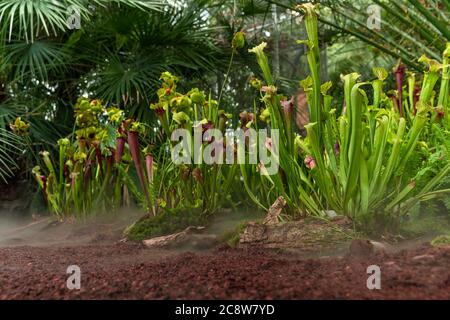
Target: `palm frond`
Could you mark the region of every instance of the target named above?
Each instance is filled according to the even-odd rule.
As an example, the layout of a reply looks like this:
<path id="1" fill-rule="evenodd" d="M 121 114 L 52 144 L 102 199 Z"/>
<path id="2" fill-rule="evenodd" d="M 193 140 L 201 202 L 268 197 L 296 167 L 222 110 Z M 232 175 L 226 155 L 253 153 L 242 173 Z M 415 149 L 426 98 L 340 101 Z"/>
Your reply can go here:
<path id="1" fill-rule="evenodd" d="M 83 21 L 89 21 L 96 11 L 91 8 L 96 5 L 102 7 L 115 4 L 137 8 L 144 10 L 160 10 L 162 7 L 162 1 L 158 0 L 143 1 L 137 0 L 95 0 L 91 1 L 85 0 L 63 0 L 59 1 L 49 0 L 2 0 L 0 3 L 0 25 L 2 25 L 1 31 L 7 35 L 9 41 L 12 41 L 13 35 L 19 39 L 24 39 L 28 42 L 33 42 L 36 35 L 44 35 L 48 36 L 53 35 L 57 35 L 58 31 L 65 32 L 68 30 L 68 21 L 71 14 L 71 8 L 77 9 L 80 17 Z"/>
<path id="2" fill-rule="evenodd" d="M 3 182 L 7 183 L 7 178 L 11 177 L 14 173 L 14 169 L 18 168 L 16 163 L 14 159 L 14 155 L 22 151 L 23 143 L 21 139 L 10 132 L 0 127 L 0 178 Z"/>
<path id="3" fill-rule="evenodd" d="M 8 43 L 0 50 L 0 56 L 4 56 L 0 64 L 0 72 L 5 72 L 12 71 L 15 80 L 19 80 L 35 78 L 41 81 L 47 81 L 50 72 L 61 72 L 66 69 L 66 65 L 70 58 L 69 54 L 65 51 L 61 44 L 55 42 L 43 40 L 39 40 L 31 43 L 20 41 L 16 41 Z"/>
<path id="4" fill-rule="evenodd" d="M 119 12 L 108 12 L 90 25 L 86 26 L 86 32 L 81 35 L 74 49 L 72 56 L 76 58 L 75 65 L 90 65 L 94 67 L 84 81 L 89 84 L 86 91 L 95 96 L 111 102 L 119 103 L 124 102 L 143 102 L 147 105 L 151 99 L 159 77 L 162 71 L 169 70 L 188 77 L 195 73 L 214 72 L 226 65 L 227 52 L 222 52 L 215 38 L 216 30 L 209 27 L 202 17 L 205 7 L 194 1 L 182 8 L 168 7 L 163 11 L 155 12 L 145 12 L 131 8 L 123 9 Z"/>

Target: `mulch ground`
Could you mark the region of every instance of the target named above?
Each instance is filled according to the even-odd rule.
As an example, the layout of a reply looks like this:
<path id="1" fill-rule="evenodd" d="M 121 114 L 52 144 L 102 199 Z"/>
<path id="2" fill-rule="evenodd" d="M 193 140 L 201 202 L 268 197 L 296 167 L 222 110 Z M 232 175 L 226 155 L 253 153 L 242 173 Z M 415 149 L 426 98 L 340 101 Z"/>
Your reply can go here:
<path id="1" fill-rule="evenodd" d="M 125 243 L 117 243 L 110 245 L 95 245 L 68 247 L 18 247 L 0 248 L 0 299 L 450 299 L 450 248 L 434 248 L 425 245 L 419 248 L 388 254 L 381 253 L 366 259 L 346 257 L 338 258 L 306 259 L 290 254 L 258 250 L 223 249 L 205 253 L 179 253 L 149 250 L 140 245 Z M 75 264 L 81 268 L 81 290 L 70 290 L 66 288 L 67 266 Z M 366 284 L 368 276 L 366 272 L 369 265 L 378 265 L 381 269 L 381 290 L 368 290 Z"/>

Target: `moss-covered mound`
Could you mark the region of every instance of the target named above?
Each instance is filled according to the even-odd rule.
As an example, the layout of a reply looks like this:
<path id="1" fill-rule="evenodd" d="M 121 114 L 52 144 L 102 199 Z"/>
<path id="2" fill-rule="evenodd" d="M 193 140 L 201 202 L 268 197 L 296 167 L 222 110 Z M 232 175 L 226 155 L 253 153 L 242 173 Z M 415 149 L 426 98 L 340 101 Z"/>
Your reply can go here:
<path id="1" fill-rule="evenodd" d="M 151 216 L 145 217 L 131 225 L 125 230 L 125 234 L 129 240 L 136 241 L 140 241 L 151 238 L 179 232 L 190 226 L 203 226 L 206 222 L 204 215 L 197 211 L 187 210 L 165 211 L 155 216 Z"/>
<path id="2" fill-rule="evenodd" d="M 450 235 L 442 235 L 435 238 L 431 241 L 431 245 L 434 246 L 438 247 L 443 246 L 450 246 Z"/>

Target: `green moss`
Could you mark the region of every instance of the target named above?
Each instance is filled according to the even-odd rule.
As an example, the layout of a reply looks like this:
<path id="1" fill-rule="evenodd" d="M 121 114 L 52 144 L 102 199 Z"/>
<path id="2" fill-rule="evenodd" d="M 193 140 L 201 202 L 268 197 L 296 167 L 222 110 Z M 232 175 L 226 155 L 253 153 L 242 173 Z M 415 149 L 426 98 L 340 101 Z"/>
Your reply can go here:
<path id="1" fill-rule="evenodd" d="M 442 235 L 435 238 L 431 241 L 431 245 L 434 246 L 438 247 L 441 246 L 446 246 L 450 245 L 450 235 Z"/>
<path id="2" fill-rule="evenodd" d="M 240 237 L 240 236 L 245 229 L 247 225 L 247 221 L 242 223 L 238 224 L 234 229 L 227 231 L 220 236 L 220 241 L 221 243 L 225 243 L 229 246 L 233 248 L 237 247 L 239 243 Z"/>
<path id="3" fill-rule="evenodd" d="M 198 210 L 187 210 L 165 211 L 153 217 L 147 217 L 136 222 L 130 226 L 125 230 L 125 234 L 129 240 L 136 241 L 140 241 L 151 238 L 170 234 L 183 231 L 186 228 L 190 226 L 201 226 L 205 224 L 206 220 L 203 215 L 202 216 Z"/>

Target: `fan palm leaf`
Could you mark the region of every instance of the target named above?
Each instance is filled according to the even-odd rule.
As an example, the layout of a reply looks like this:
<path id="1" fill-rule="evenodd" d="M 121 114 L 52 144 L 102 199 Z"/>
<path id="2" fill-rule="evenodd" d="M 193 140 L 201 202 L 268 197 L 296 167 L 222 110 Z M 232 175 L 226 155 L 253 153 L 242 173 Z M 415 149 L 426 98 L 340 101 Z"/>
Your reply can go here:
<path id="1" fill-rule="evenodd" d="M 7 182 L 7 178 L 11 177 L 14 173 L 14 169 L 18 168 L 13 156 L 13 155 L 18 153 L 22 151 L 23 143 L 20 138 L 16 136 L 12 133 L 0 127 L 0 181 Z"/>
<path id="2" fill-rule="evenodd" d="M 170 7 L 158 12 L 145 12 L 131 8 L 123 9 L 119 12 L 112 11 L 95 21 L 85 26 L 85 32 L 81 32 L 74 46 L 71 56 L 76 58 L 73 62 L 77 69 L 87 66 L 91 66 L 85 81 L 88 85 L 86 91 L 94 96 L 111 102 L 128 104 L 144 102 L 147 107 L 151 99 L 159 77 L 162 71 L 169 70 L 187 77 L 207 72 L 213 72 L 226 66 L 227 52 L 222 52 L 215 38 L 216 30 L 208 25 L 202 16 L 206 9 L 207 1 L 191 1 L 184 8 Z"/>
<path id="3" fill-rule="evenodd" d="M 10 80 L 38 79 L 41 81 L 48 81 L 49 73 L 55 72 L 60 73 L 64 71 L 67 67 L 67 62 L 70 61 L 70 56 L 60 43 L 43 39 L 28 43 L 23 41 L 15 41 L 7 43 L 0 49 L 0 57 L 2 57 L 2 61 L 0 64 L 0 73 L 9 73 L 11 77 Z"/>
<path id="4" fill-rule="evenodd" d="M 66 32 L 68 28 L 68 19 L 70 15 L 70 8 L 76 8 L 79 13 L 81 19 L 88 21 L 91 19 L 95 12 L 90 6 L 96 6 L 104 7 L 112 4 L 123 5 L 148 10 L 160 10 L 162 6 L 162 1 L 158 0 L 145 1 L 131 0 L 63 0 L 59 1 L 49 0 L 2 0 L 0 3 L 0 25 L 3 26 L 2 31 L 7 33 L 10 42 L 14 35 L 18 38 L 33 42 L 36 35 L 40 35 L 45 34 L 46 36 L 55 35 L 59 32 Z"/>

